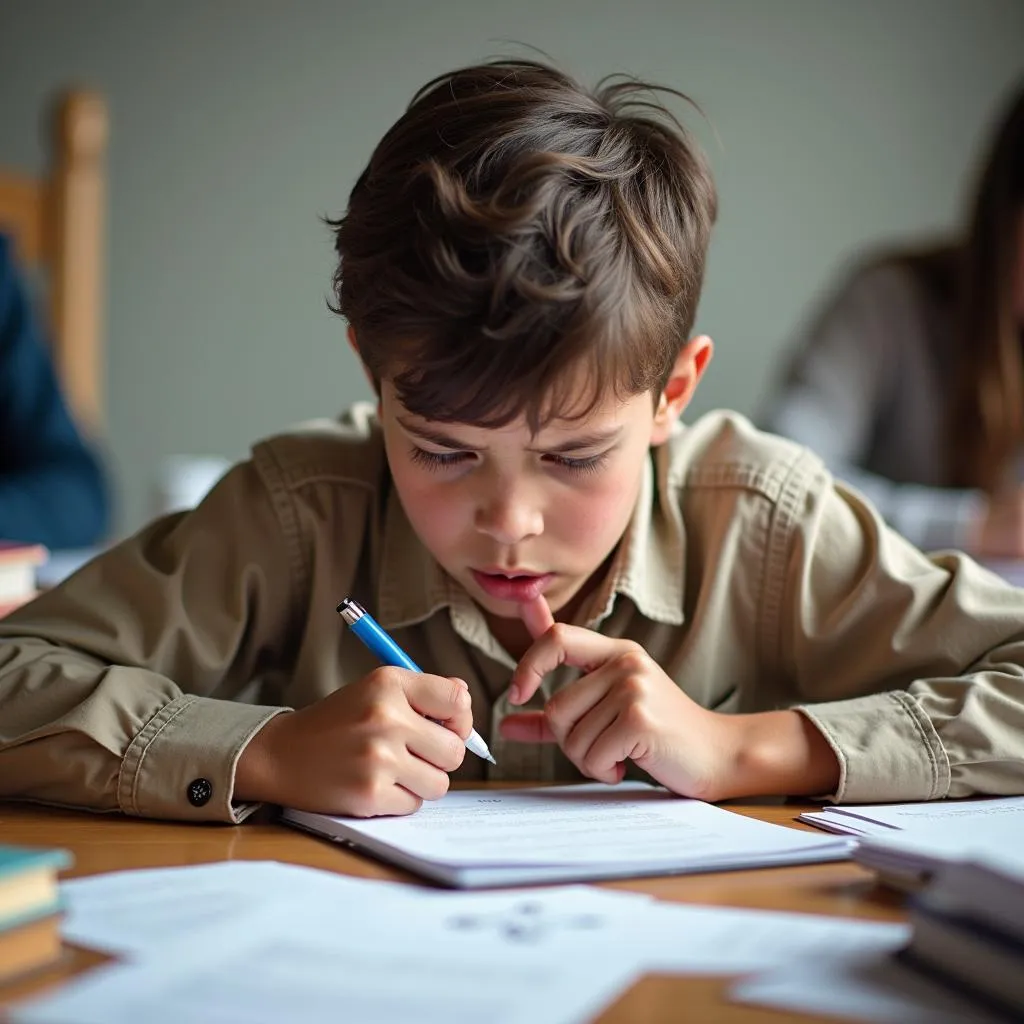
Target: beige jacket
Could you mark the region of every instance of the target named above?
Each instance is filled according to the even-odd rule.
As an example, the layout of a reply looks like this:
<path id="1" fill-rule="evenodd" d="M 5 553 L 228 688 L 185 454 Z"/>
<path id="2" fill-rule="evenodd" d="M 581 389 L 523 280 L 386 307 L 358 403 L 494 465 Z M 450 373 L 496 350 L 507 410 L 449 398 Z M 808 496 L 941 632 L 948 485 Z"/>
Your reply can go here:
<path id="1" fill-rule="evenodd" d="M 418 664 L 469 682 L 476 728 L 490 742 L 497 768 L 469 755 L 456 777 L 531 780 L 579 778 L 557 747 L 503 742 L 495 726 L 509 710 L 505 693 L 514 662 L 492 637 L 479 610 L 421 547 L 390 484 L 380 433 L 369 407 L 359 406 L 342 423 L 319 424 L 257 445 L 250 460 L 235 467 L 196 510 L 158 520 L 0 624 L 0 795 L 156 817 L 240 821 L 253 807 L 232 802 L 234 767 L 249 738 L 283 706 L 304 706 L 369 673 L 376 661 L 337 617 L 334 605 L 346 595 L 365 603 Z M 638 508 L 596 601 L 591 628 L 638 641 L 691 697 L 706 707 L 738 713 L 798 706 L 821 730 L 841 761 L 838 801 L 918 800 L 975 793 L 1024 793 L 1024 594 L 960 555 L 925 556 L 889 529 L 858 495 L 835 484 L 816 456 L 790 442 L 757 432 L 738 415 L 710 414 L 652 453 Z M 549 678 L 536 703 L 576 676 L 569 668 Z"/>

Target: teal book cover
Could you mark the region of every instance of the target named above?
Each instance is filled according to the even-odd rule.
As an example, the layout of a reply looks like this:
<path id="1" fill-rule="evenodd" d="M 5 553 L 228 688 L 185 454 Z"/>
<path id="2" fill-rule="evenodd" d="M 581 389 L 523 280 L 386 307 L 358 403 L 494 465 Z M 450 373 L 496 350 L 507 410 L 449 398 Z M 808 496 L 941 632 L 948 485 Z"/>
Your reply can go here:
<path id="1" fill-rule="evenodd" d="M 61 849 L 50 849 L 15 846 L 0 844 L 0 884 L 13 876 L 26 872 L 32 872 L 47 868 L 58 871 L 71 865 L 72 859 L 68 851 Z"/>
<path id="2" fill-rule="evenodd" d="M 73 859 L 68 851 L 58 848 L 44 849 L 0 844 L 0 932 L 4 932 L 39 918 L 60 912 L 62 908 L 56 872 L 71 865 Z"/>

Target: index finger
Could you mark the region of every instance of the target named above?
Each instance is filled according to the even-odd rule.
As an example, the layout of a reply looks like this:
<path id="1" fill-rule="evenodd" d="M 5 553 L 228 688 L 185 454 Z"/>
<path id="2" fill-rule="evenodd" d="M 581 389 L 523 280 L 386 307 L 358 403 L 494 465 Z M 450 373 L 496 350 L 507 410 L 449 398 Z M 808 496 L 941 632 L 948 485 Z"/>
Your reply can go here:
<path id="1" fill-rule="evenodd" d="M 529 700 L 538 689 L 545 675 L 564 664 L 580 668 L 589 673 L 625 650 L 632 642 L 607 637 L 586 628 L 562 623 L 556 623 L 533 643 L 520 660 L 512 676 L 509 692 L 509 703 L 519 704 Z"/>
<path id="2" fill-rule="evenodd" d="M 520 615 L 531 636 L 535 640 L 541 636 L 555 624 L 555 620 L 548 603 L 543 594 L 538 594 L 536 598 L 520 605 Z"/>
<path id="3" fill-rule="evenodd" d="M 467 737 L 472 724 L 471 699 L 467 684 L 461 679 L 437 676 L 425 673 L 410 673 L 403 680 L 403 689 L 407 701 L 414 711 L 439 723 L 451 724 L 458 733 L 464 725 Z"/>

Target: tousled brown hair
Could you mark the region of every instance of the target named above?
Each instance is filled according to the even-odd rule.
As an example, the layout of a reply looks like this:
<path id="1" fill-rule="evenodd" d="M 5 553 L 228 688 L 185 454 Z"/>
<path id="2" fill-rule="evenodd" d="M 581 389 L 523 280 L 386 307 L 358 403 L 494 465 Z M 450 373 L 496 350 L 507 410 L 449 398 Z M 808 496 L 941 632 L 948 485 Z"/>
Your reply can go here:
<path id="1" fill-rule="evenodd" d="M 404 406 L 432 420 L 500 426 L 525 413 L 534 429 L 549 416 L 584 417 L 611 391 L 620 398 L 661 389 L 694 322 L 717 198 L 705 159 L 687 131 L 656 97 L 659 91 L 690 101 L 682 94 L 623 77 L 605 79 L 591 92 L 551 66 L 531 61 L 503 60 L 452 71 L 427 83 L 380 142 L 350 195 L 347 212 L 332 225 L 339 262 L 334 276 L 335 308 L 355 329 L 361 357 L 376 381 L 391 379 Z"/>

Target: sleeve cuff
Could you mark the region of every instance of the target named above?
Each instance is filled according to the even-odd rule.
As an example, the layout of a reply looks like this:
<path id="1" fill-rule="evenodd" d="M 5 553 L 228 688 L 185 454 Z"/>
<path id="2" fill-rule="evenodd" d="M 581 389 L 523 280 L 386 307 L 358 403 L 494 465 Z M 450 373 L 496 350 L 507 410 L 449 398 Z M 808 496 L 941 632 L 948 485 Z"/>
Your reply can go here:
<path id="1" fill-rule="evenodd" d="M 147 723 L 131 743 L 121 763 L 117 794 L 119 808 L 126 814 L 153 818 L 240 823 L 260 805 L 232 803 L 236 762 L 247 743 L 268 720 L 289 708 L 248 705 L 184 694 L 163 706 Z"/>
<path id="2" fill-rule="evenodd" d="M 869 803 L 923 801 L 944 797 L 949 791 L 951 773 L 948 757 L 932 724 L 911 695 L 904 691 L 894 691 L 854 699 L 795 707 L 822 732 L 841 765 L 838 790 L 827 798 L 837 803 Z"/>

